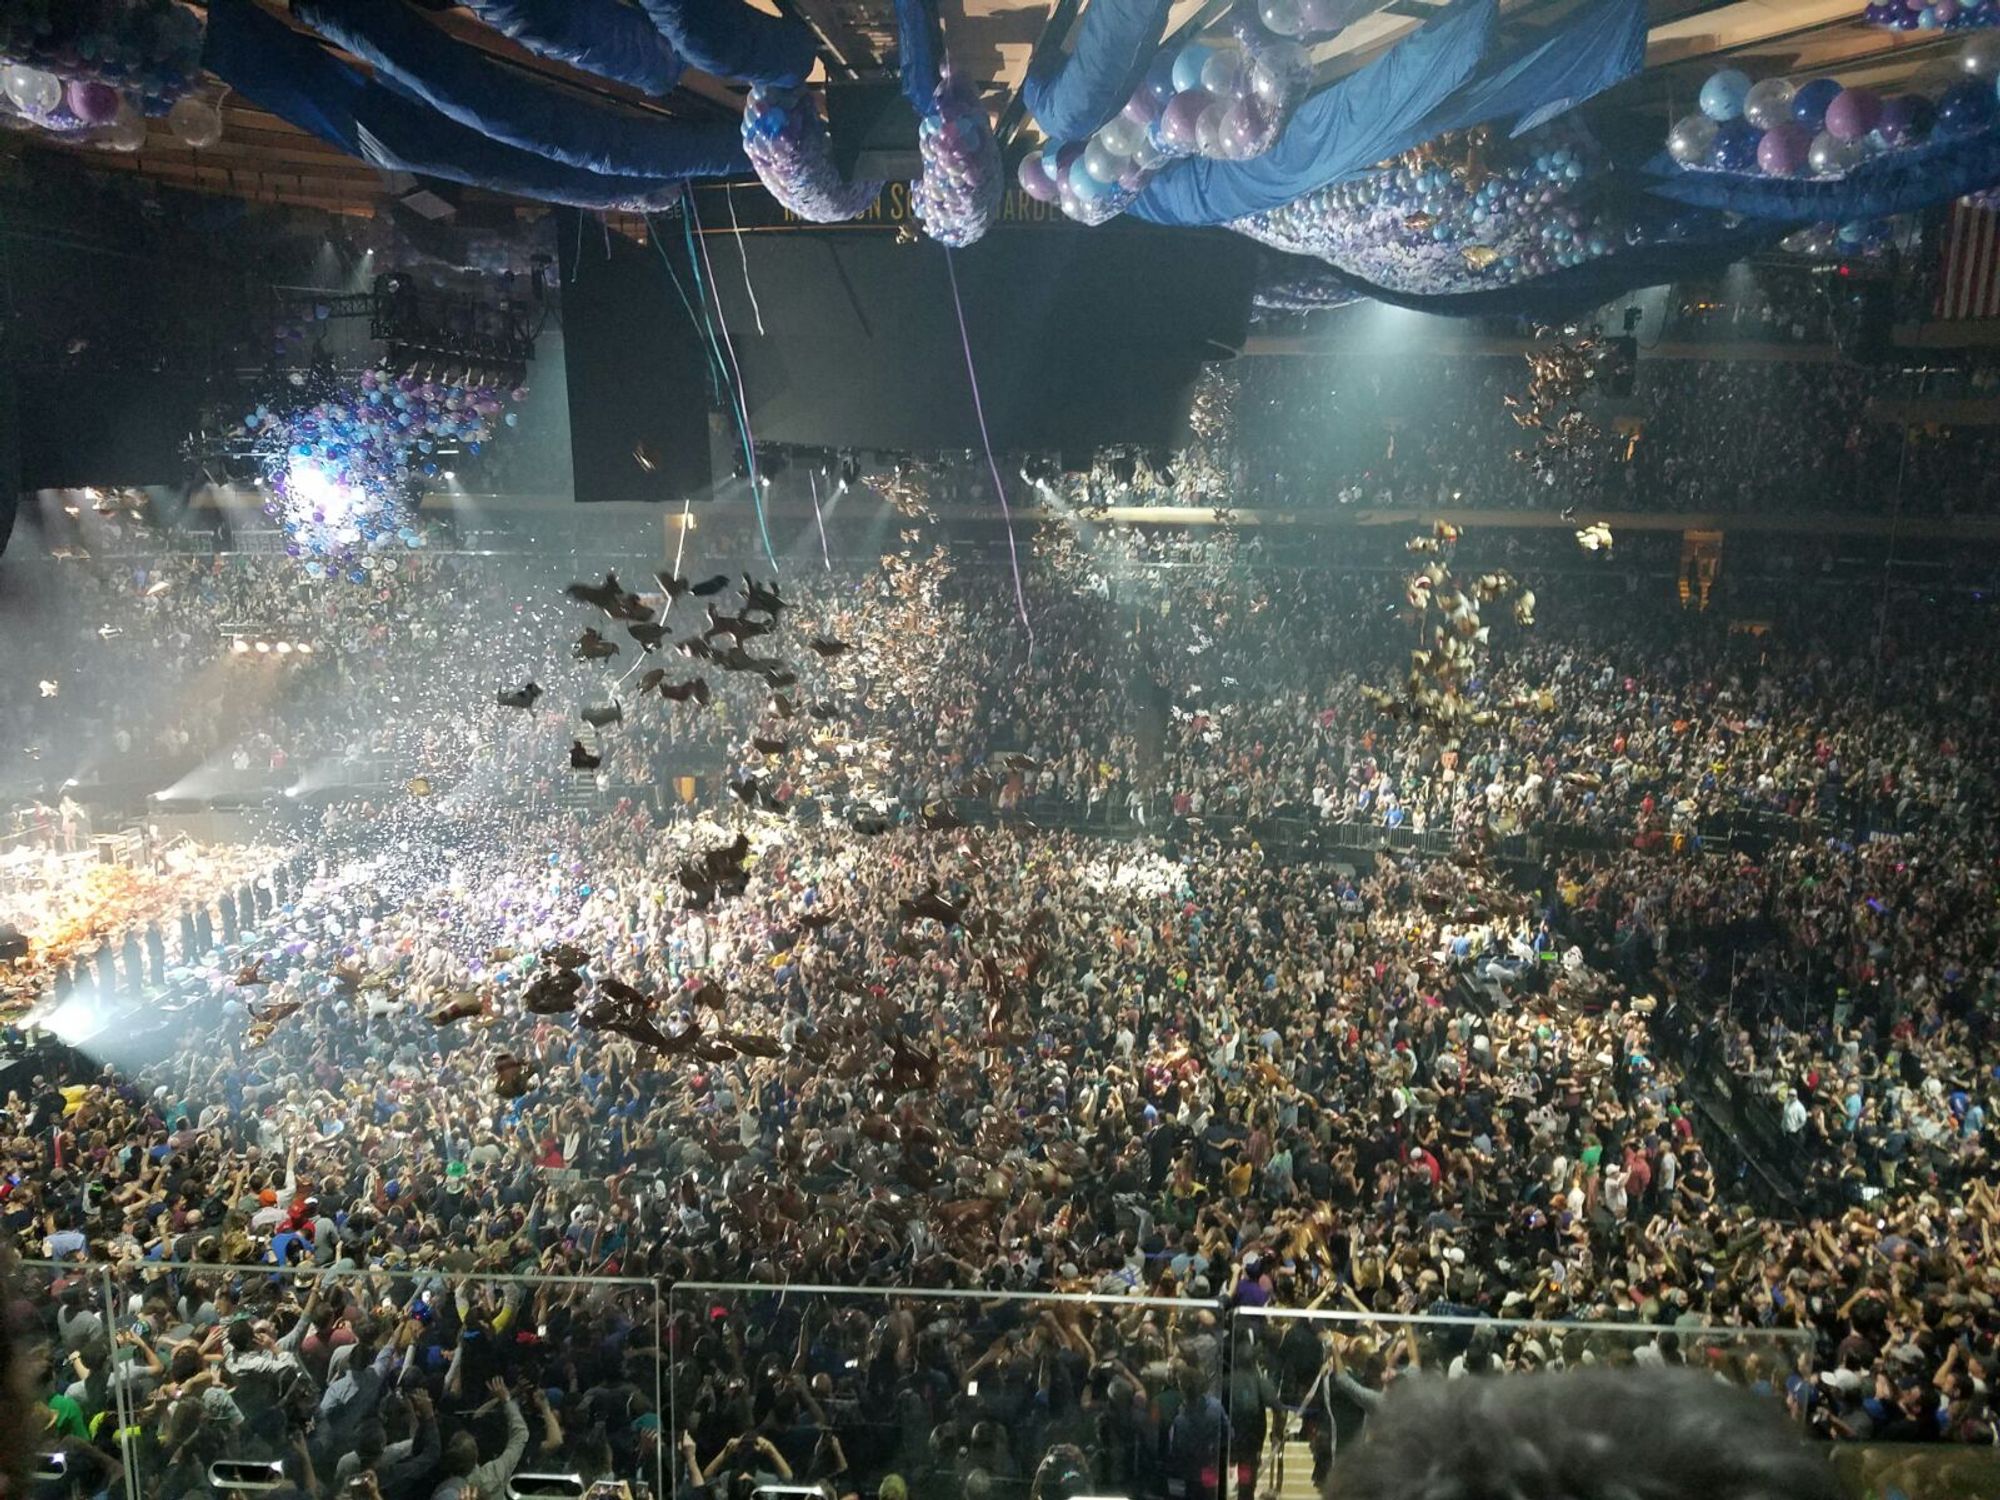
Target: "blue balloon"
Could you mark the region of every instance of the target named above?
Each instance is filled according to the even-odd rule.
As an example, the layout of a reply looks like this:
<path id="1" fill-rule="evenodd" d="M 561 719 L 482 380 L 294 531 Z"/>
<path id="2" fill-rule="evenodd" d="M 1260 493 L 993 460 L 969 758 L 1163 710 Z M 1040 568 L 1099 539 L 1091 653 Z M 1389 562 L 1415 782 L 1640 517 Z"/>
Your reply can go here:
<path id="1" fill-rule="evenodd" d="M 1942 136 L 1957 136 L 1971 133 L 1991 123 L 2000 104 L 1994 91 L 1981 81 L 1969 79 L 1951 86 L 1939 99 L 1936 112 L 1936 132 Z"/>
<path id="2" fill-rule="evenodd" d="M 1808 131 L 1816 134 L 1823 128 L 1827 108 L 1842 91 L 1842 85 L 1836 79 L 1821 77 L 1809 80 L 1798 87 L 1793 96 L 1792 112 L 1795 122 Z"/>
<path id="3" fill-rule="evenodd" d="M 1117 182 L 1104 182 L 1084 170 L 1080 159 L 1073 166 L 1068 178 L 1069 184 L 1079 199 L 1094 200 L 1109 194 L 1117 189 Z"/>
<path id="4" fill-rule="evenodd" d="M 1710 76 L 1699 92 L 1699 107 L 1704 115 L 1719 123 L 1734 120 L 1741 116 L 1744 98 L 1752 84 L 1747 75 L 1737 69 L 1725 68 Z"/>
<path id="5" fill-rule="evenodd" d="M 1173 50 L 1163 48 L 1156 55 L 1148 69 L 1143 86 L 1157 104 L 1164 106 L 1176 90 L 1173 82 L 1176 56 Z"/>
<path id="6" fill-rule="evenodd" d="M 1710 151 L 1709 164 L 1713 169 L 1737 172 L 1749 171 L 1755 166 L 1761 134 L 1745 120 L 1737 117 L 1718 126 L 1716 139 Z"/>
<path id="7" fill-rule="evenodd" d="M 1192 41 L 1183 47 L 1173 62 L 1171 77 L 1176 92 L 1184 92 L 1201 87 L 1203 71 L 1214 50 L 1199 41 Z"/>

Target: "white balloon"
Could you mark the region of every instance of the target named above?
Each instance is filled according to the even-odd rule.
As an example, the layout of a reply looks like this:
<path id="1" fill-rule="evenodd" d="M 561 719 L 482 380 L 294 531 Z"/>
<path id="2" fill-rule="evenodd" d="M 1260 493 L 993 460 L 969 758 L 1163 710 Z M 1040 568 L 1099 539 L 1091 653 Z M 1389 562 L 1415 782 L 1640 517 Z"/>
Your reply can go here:
<path id="1" fill-rule="evenodd" d="M 0 87 L 9 99 L 22 113 L 35 118 L 45 117 L 59 105 L 63 97 L 63 87 L 60 79 L 44 71 L 23 65 L 10 65 L 0 72 Z"/>
<path id="2" fill-rule="evenodd" d="M 210 101 L 197 95 L 189 95 L 178 101 L 168 115 L 169 128 L 184 144 L 196 149 L 211 147 L 222 138 L 223 124 L 219 109 Z"/>

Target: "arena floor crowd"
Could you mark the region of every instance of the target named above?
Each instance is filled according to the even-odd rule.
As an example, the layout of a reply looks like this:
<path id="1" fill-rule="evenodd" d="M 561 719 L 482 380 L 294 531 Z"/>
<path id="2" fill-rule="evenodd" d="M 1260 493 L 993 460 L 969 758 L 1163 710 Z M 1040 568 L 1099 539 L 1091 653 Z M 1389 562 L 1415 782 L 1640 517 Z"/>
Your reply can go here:
<path id="1" fill-rule="evenodd" d="M 270 835 L 270 862 L 228 900 L 97 916 L 89 943 L 31 957 L 31 985 L 143 1018 L 109 1067 L 40 1078 L 5 1101 L 1 1222 L 25 1265 L 17 1310 L 48 1335 L 42 1392 L 86 1494 L 133 1469 L 149 1497 L 201 1493 L 216 1458 L 280 1458 L 299 1493 L 501 1500 L 514 1473 L 557 1471 L 732 1498 L 777 1481 L 899 1500 L 1112 1494 L 1257 1500 L 1302 1446 L 1316 1478 L 1398 1382 L 1596 1365 L 1689 1365 L 1743 1384 L 1830 1439 L 1995 1444 L 2000 1321 L 1994 1126 L 1996 937 L 1993 655 L 1962 598 L 1882 611 L 1801 589 L 1744 633 L 1615 560 L 1581 580 L 1555 551 L 1466 537 L 1460 569 L 1550 570 L 1533 624 L 1498 623 L 1471 692 L 1483 716 L 1446 735 L 1382 713 L 1365 690 L 1401 674 L 1414 631 L 1400 566 L 1280 565 L 1229 534 L 1193 549 L 1048 544 L 1025 561 L 1031 648 L 1003 573 L 910 537 L 877 563 L 793 569 L 776 639 L 795 684 L 667 656 L 572 662 L 569 641 L 594 619 L 545 563 L 423 556 L 366 590 L 304 583 L 284 558 L 151 559 L 96 571 L 30 657 L 59 695 L 6 694 L 9 742 L 268 776 L 323 781 Z M 224 621 L 284 619 L 321 648 L 283 663 L 228 662 Z M 624 681 L 595 781 L 568 770 L 575 713 Z M 742 879 L 689 906 L 685 864 L 742 831 Z M 632 671 L 710 679 L 709 705 L 647 698 Z M 373 756 L 396 768 L 381 789 L 341 790 Z M 546 690 L 534 710 L 494 702 L 527 676 Z"/>

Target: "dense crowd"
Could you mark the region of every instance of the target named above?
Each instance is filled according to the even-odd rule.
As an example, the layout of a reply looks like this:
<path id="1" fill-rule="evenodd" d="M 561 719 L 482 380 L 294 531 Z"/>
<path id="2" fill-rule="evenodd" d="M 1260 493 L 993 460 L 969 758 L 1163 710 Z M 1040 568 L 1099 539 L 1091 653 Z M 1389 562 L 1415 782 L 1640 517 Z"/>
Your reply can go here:
<path id="1" fill-rule="evenodd" d="M 1770 606 L 1764 634 L 1737 633 L 1616 571 L 1544 595 L 1535 623 L 1495 622 L 1473 693 L 1493 717 L 1444 736 L 1384 716 L 1362 690 L 1400 675 L 1416 631 L 1400 566 L 1282 567 L 1230 534 L 1183 549 L 1110 530 L 1028 555 L 1029 647 L 1002 572 L 909 538 L 878 564 L 788 574 L 780 630 L 756 639 L 800 678 L 784 687 L 678 657 L 569 660 L 590 611 L 560 598 L 562 571 L 509 559 L 424 558 L 371 590 L 303 584 L 280 558 L 114 572 L 46 624 L 80 660 L 11 730 L 114 735 L 298 767 L 343 757 L 351 737 L 398 757 L 394 783 L 302 802 L 269 885 L 168 933 L 173 1015 L 101 1072 L 45 1073 L 6 1102 L 4 1225 L 26 1257 L 115 1265 L 27 1270 L 23 1309 L 50 1337 L 43 1389 L 80 1494 L 135 1466 L 149 1496 L 198 1492 L 216 1458 L 282 1460 L 288 1488 L 500 1498 L 511 1474 L 555 1471 L 737 1496 L 772 1481 L 894 1496 L 1259 1495 L 1297 1435 L 1319 1471 L 1401 1380 L 1601 1364 L 1688 1364 L 1729 1376 L 1833 1437 L 1994 1441 L 1995 1276 L 1992 660 L 1961 618 Z M 714 679 L 708 706 L 621 695 L 600 806 L 579 812 L 556 796 L 578 710 L 653 663 Z M 1777 1121 L 1788 1210 L 1719 1165 L 1714 1069 Z M 254 612 L 312 622 L 311 660 L 233 662 L 222 626 Z M 687 907 L 684 862 L 746 832 L 742 886 Z M 1471 536 L 1461 562 L 1536 576 L 1550 554 Z M 1399 828 L 1446 836 L 1450 859 L 1367 852 Z M 258 695 L 186 710 L 238 670 L 268 674 Z M 533 675 L 550 693 L 535 711 L 501 709 L 493 692 Z M 700 769 L 695 803 L 637 793 Z M 767 811 L 743 808 L 723 777 L 755 777 Z M 1688 1052 L 1667 1017 L 1697 1016 L 1706 1052 Z M 785 1286 L 875 1287 L 850 1300 Z"/>
<path id="2" fill-rule="evenodd" d="M 1629 397 L 1596 393 L 1586 405 L 1596 435 L 1557 472 L 1543 474 L 1511 455 L 1533 450 L 1536 434 L 1517 427 L 1508 399 L 1526 391 L 1529 374 L 1518 356 L 1419 354 L 1407 359 L 1317 358 L 1252 361 L 1245 368 L 1235 463 L 1239 504 L 1373 508 L 1558 508 L 1579 504 L 1591 511 L 1660 510 L 1718 514 L 1813 513 L 1991 515 L 1998 502 L 1989 427 L 1925 424 L 1909 427 L 1868 410 L 1872 400 L 1907 400 L 1925 390 L 1900 373 L 1813 359 L 1640 358 Z"/>

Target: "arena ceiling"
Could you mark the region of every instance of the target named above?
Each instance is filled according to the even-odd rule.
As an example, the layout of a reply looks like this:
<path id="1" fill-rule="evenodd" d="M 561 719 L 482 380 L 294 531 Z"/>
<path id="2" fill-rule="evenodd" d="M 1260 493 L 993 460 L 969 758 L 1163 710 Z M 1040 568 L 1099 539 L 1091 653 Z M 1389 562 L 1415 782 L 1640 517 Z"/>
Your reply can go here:
<path id="1" fill-rule="evenodd" d="M 1725 56 L 1755 75 L 1839 69 L 1847 81 L 1876 83 L 1910 72 L 1959 44 L 1955 34 L 1895 34 L 1862 25 L 1857 0 L 1651 0 L 1647 70 L 1607 102 L 1665 127 L 1688 108 L 1703 76 Z M 234 96 L 222 100 L 225 133 L 219 145 L 197 152 L 178 141 L 162 121 L 153 121 L 145 147 L 130 155 L 37 139 L 28 148 L 82 154 L 107 171 L 131 173 L 179 188 L 351 213 L 371 213 L 386 189 L 382 173 Z M 1018 86 L 1037 47 L 1061 47 L 1080 13 L 1080 0 L 939 0 L 953 57 L 980 83 L 996 122 L 1029 140 L 1034 133 L 1018 107 Z M 587 93 L 682 117 L 726 117 L 740 112 L 740 88 L 691 70 L 673 95 L 660 102 L 529 54 L 451 6 L 431 4 L 441 24 L 493 55 Z M 821 39 L 819 77 L 862 78 L 882 74 L 893 53 L 893 16 L 889 0 L 783 0 Z M 1360 66 L 1440 9 L 1444 0 L 1394 0 L 1314 50 L 1320 79 L 1328 82 Z M 1577 0 L 1510 0 L 1502 6 L 1507 25 L 1528 33 L 1565 15 Z M 1170 36 L 1208 24 L 1226 13 L 1230 0 L 1178 0 Z M 776 12 L 781 0 L 751 0 Z M 259 0 L 279 15 L 283 6 Z"/>

